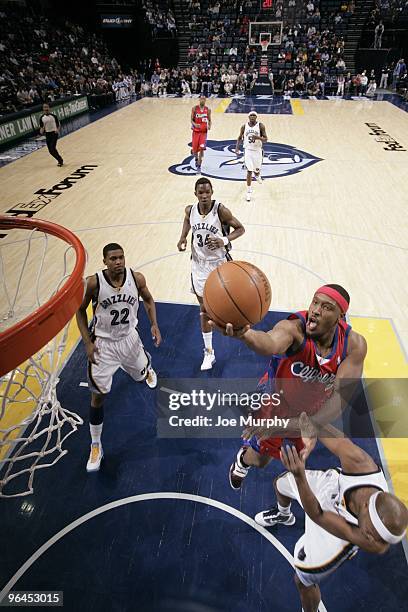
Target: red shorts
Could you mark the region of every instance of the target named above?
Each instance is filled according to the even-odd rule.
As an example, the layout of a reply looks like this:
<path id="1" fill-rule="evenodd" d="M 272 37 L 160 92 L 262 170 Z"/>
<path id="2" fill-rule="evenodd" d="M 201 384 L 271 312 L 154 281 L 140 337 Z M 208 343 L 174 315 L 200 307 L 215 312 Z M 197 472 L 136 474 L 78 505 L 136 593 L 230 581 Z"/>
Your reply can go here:
<path id="1" fill-rule="evenodd" d="M 206 149 L 207 132 L 197 132 L 193 131 L 192 136 L 192 149 L 193 153 L 197 153 Z"/>
<path id="2" fill-rule="evenodd" d="M 282 445 L 285 440 L 289 441 L 293 446 L 295 446 L 298 453 L 305 447 L 301 438 L 288 438 L 276 437 L 274 438 L 269 438 L 263 440 L 257 444 L 259 450 L 257 451 L 262 455 L 266 455 L 271 457 L 275 459 L 280 459 L 280 450 Z M 250 445 L 254 448 L 253 444 Z"/>

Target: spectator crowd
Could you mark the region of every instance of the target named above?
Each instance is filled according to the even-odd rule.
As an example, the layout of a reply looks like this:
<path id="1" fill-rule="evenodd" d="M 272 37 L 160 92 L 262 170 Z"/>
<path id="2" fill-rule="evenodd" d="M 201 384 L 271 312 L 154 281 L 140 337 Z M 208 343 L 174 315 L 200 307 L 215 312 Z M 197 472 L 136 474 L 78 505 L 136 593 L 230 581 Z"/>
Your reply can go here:
<path id="1" fill-rule="evenodd" d="M 163 96 L 171 94 L 188 95 L 203 93 L 219 95 L 250 94 L 259 77 L 260 48 L 255 37 L 249 42 L 249 23 L 259 15 L 259 2 L 252 0 L 184 0 L 184 26 L 188 36 L 188 49 L 183 67 L 162 67 L 159 60 L 145 60 L 138 70 L 123 70 L 118 61 L 112 56 L 103 40 L 81 26 L 67 21 L 57 24 L 46 18 L 39 20 L 25 9 L 0 9 L 0 114 L 5 115 L 47 101 L 53 101 L 68 96 L 82 94 L 119 101 L 135 95 Z M 273 19 L 283 19 L 282 34 L 268 50 L 269 78 L 273 91 L 289 95 L 373 95 L 378 87 L 374 72 L 351 75 L 344 62 L 345 28 L 355 9 L 354 0 L 339 2 L 338 10 L 321 15 L 319 0 L 290 0 L 284 4 L 278 1 L 274 6 Z M 161 28 L 176 35 L 176 24 L 167 0 L 141 0 L 148 21 L 158 33 Z M 380 87 L 398 87 L 406 92 L 407 69 L 403 59 L 383 69 Z M 399 0 L 380 0 L 381 8 L 401 5 Z"/>
<path id="2" fill-rule="evenodd" d="M 124 74 L 118 61 L 110 55 L 105 43 L 93 33 L 86 31 L 79 25 L 68 22 L 57 24 L 44 17 L 40 20 L 28 13 L 26 8 L 22 10 L 17 8 L 0 9 L 0 115 L 8 114 L 40 103 L 45 100 L 52 101 L 76 94 L 105 95 L 116 96 L 117 100 L 134 93 L 134 83 L 139 75 L 134 71 Z M 9 23 L 14 23 L 11 29 Z"/>
<path id="3" fill-rule="evenodd" d="M 153 38 L 158 38 L 169 34 L 173 37 L 176 37 L 177 33 L 176 23 L 174 15 L 167 0 L 163 0 L 159 3 L 152 0 L 142 0 L 142 7 L 145 13 L 145 19 L 152 29 Z"/>

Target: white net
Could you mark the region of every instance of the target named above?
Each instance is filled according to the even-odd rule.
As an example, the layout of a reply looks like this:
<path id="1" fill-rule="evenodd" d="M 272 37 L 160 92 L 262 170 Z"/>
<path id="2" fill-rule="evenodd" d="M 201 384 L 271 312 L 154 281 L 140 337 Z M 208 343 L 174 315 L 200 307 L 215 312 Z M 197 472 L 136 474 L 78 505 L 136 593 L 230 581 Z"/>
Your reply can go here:
<path id="1" fill-rule="evenodd" d="M 54 465 L 67 451 L 62 444 L 83 422 L 80 416 L 60 404 L 56 392 L 60 371 L 69 357 L 73 342 L 69 322 L 60 333 L 38 352 L 30 357 L 23 363 L 0 378 L 0 497 L 14 497 L 32 493 L 34 477 L 39 469 Z M 75 250 L 60 239 L 39 230 L 25 230 L 17 229 L 1 240 L 0 247 L 0 334 L 47 302 L 70 277 L 76 259 Z M 1 355 L 0 359 L 7 359 L 7 355 Z"/>

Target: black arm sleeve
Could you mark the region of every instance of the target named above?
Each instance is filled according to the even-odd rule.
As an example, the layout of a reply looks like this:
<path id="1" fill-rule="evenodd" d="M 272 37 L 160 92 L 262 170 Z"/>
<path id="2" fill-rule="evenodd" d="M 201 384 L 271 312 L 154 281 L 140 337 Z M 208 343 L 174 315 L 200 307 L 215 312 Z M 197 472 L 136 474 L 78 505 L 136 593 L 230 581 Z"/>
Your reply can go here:
<path id="1" fill-rule="evenodd" d="M 55 114 L 51 113 L 50 113 L 54 118 L 55 119 L 56 127 L 58 128 L 60 127 L 60 123 L 58 118 Z"/>
<path id="2" fill-rule="evenodd" d="M 39 124 L 42 129 L 44 127 L 43 122 L 43 116 L 42 114 L 39 120 Z"/>

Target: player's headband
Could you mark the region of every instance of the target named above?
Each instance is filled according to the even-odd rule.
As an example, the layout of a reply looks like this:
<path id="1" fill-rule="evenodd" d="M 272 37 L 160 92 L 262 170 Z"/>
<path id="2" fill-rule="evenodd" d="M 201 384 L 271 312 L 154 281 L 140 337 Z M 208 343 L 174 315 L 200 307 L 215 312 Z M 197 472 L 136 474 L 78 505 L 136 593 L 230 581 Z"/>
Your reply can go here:
<path id="1" fill-rule="evenodd" d="M 335 289 L 331 287 L 325 286 L 321 286 L 315 293 L 324 294 L 331 298 L 337 303 L 340 308 L 342 313 L 345 314 L 349 307 L 347 300 Z"/>
<path id="2" fill-rule="evenodd" d="M 258 115 L 256 111 L 252 111 L 248 113 L 248 117 L 254 116 L 258 117 L 256 116 Z"/>
<path id="3" fill-rule="evenodd" d="M 369 515 L 374 527 L 382 539 L 386 542 L 392 544 L 396 544 L 400 542 L 405 536 L 405 529 L 402 534 L 398 535 L 392 534 L 384 524 L 381 519 L 377 511 L 376 504 L 376 500 L 381 491 L 379 491 L 373 494 L 372 494 L 369 500 Z"/>

